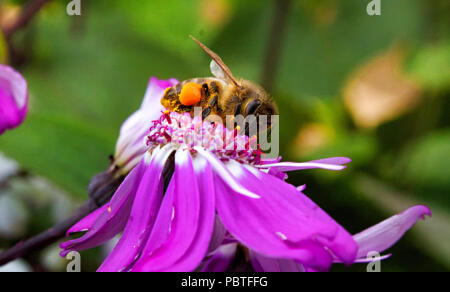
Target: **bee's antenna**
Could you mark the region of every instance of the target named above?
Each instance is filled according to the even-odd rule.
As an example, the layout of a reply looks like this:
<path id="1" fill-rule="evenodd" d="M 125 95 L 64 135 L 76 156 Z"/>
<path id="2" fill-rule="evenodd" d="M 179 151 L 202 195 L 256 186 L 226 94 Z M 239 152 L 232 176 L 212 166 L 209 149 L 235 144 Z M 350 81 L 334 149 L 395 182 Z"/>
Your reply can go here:
<path id="1" fill-rule="evenodd" d="M 205 45 L 191 35 L 190 34 L 190 38 L 194 40 L 200 47 L 201 48 L 212 58 L 223 71 L 227 76 L 238 88 L 242 88 L 238 83 L 234 77 L 231 71 L 225 64 L 222 59 Z"/>

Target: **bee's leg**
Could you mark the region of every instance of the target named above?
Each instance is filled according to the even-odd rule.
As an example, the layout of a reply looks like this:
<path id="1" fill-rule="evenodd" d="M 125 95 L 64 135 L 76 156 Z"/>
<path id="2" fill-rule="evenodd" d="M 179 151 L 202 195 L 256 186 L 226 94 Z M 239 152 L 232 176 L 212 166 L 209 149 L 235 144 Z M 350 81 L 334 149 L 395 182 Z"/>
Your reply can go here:
<path id="1" fill-rule="evenodd" d="M 237 116 L 241 114 L 241 112 L 242 104 L 240 103 L 238 103 L 235 108 L 234 113 L 235 116 Z"/>
<path id="2" fill-rule="evenodd" d="M 204 83 L 202 86 L 202 87 L 204 94 L 205 99 L 208 100 L 210 97 L 210 91 L 207 83 Z"/>
<path id="3" fill-rule="evenodd" d="M 239 116 L 237 115 L 241 115 L 242 104 L 240 103 L 239 103 L 235 106 L 234 113 L 234 117 Z M 235 120 L 234 122 L 234 127 L 235 129 L 238 125 L 238 124 Z"/>
<path id="4" fill-rule="evenodd" d="M 210 114 L 212 110 L 211 107 L 208 107 L 204 109 L 202 113 L 202 119 L 206 119 Z"/>
<path id="5" fill-rule="evenodd" d="M 243 132 L 240 133 L 243 134 L 247 136 L 249 136 L 250 132 L 249 134 L 250 130 L 250 124 L 248 123 L 246 123 L 245 128 Z"/>
<path id="6" fill-rule="evenodd" d="M 166 90 L 161 101 L 161 103 L 165 108 L 174 110 L 175 104 L 177 103 L 178 97 L 177 89 L 175 87 L 171 87 L 167 89 Z"/>
<path id="7" fill-rule="evenodd" d="M 219 111 L 218 106 L 218 101 L 219 91 L 217 86 L 214 82 L 212 83 L 210 88 L 206 82 L 202 86 L 204 94 L 206 100 L 208 100 L 207 107 L 203 110 L 202 114 L 202 118 L 205 119 L 210 115 L 213 110 L 213 109 L 217 112 Z"/>
<path id="8" fill-rule="evenodd" d="M 209 90 L 212 96 L 213 95 L 218 95 L 220 94 L 220 90 L 218 85 L 215 81 L 211 82 L 209 86 Z"/>
<path id="9" fill-rule="evenodd" d="M 213 108 L 216 107 L 217 107 L 218 103 L 218 96 L 216 95 L 214 96 L 209 100 L 208 105 Z"/>
<path id="10" fill-rule="evenodd" d="M 219 111 L 218 104 L 218 96 L 216 95 L 217 96 L 213 96 L 209 101 L 206 108 L 203 110 L 202 114 L 202 118 L 204 119 L 208 117 L 211 113 L 213 109 L 217 112 Z"/>
<path id="11" fill-rule="evenodd" d="M 259 136 L 260 126 L 260 118 L 257 114 L 255 119 L 249 118 L 245 124 L 245 128 L 240 130 L 242 131 L 240 133 L 249 137 L 255 136 Z"/>
<path id="12" fill-rule="evenodd" d="M 184 82 L 180 83 L 178 83 L 175 87 L 176 95 L 178 96 L 181 92 L 182 89 L 184 85 Z"/>

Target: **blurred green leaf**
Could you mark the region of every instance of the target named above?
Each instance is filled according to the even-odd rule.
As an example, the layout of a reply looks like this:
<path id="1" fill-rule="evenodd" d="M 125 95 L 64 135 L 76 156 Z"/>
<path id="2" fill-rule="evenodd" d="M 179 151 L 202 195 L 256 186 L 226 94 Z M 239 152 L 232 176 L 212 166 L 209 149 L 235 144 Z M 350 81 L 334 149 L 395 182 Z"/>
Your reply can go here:
<path id="1" fill-rule="evenodd" d="M 430 45 L 429 45 L 419 49 L 411 58 L 407 67 L 409 74 L 421 85 L 426 89 L 438 91 L 446 90 L 450 88 L 450 42 L 446 42 Z"/>
<path id="2" fill-rule="evenodd" d="M 7 58 L 7 45 L 4 38 L 3 33 L 0 29 L 0 63 L 2 64 L 6 62 Z"/>
<path id="3" fill-rule="evenodd" d="M 118 1 L 117 4 L 121 11 L 129 18 L 133 29 L 146 38 L 159 43 L 167 50 L 178 54 L 187 54 L 186 51 L 191 54 L 200 52 L 188 36 L 192 34 L 206 43 L 210 43 L 213 38 L 228 22 L 233 4 L 229 1 L 213 0 L 194 0 L 188 1 L 166 0 L 164 1 Z"/>
<path id="4" fill-rule="evenodd" d="M 115 140 L 89 123 L 56 115 L 42 115 L 32 114 L 27 118 L 27 122 L 17 130 L 9 132 L 0 138 L 0 147 L 5 154 L 16 159 L 22 167 L 52 179 L 56 183 L 81 198 L 85 198 L 87 186 L 92 176 L 107 166 L 108 162 L 107 156 Z"/>
<path id="5" fill-rule="evenodd" d="M 450 183 L 449 179 L 450 175 L 450 156 L 447 154 L 450 153 L 450 130 L 447 129 L 429 134 L 410 145 L 406 151 L 390 165 L 394 167 L 388 172 L 393 172 L 395 179 L 403 185 L 415 186 L 423 190 L 445 191 L 450 189 Z M 445 196 L 447 203 L 450 203 L 447 194 Z"/>
<path id="6" fill-rule="evenodd" d="M 349 75 L 360 65 L 372 57 L 398 43 L 414 44 L 420 41 L 422 37 L 422 28 L 424 20 L 421 16 L 421 0 L 384 1 L 381 16 L 371 17 L 366 14 L 366 7 L 369 1 L 351 0 L 346 1 L 337 1 L 332 8 L 322 3 L 334 1 L 315 1 L 319 7 L 318 16 L 330 9 L 335 9 L 335 19 L 327 25 L 317 26 L 310 13 L 306 12 L 301 0 L 292 12 L 285 45 L 280 75 L 277 80 L 279 88 L 288 89 L 296 94 L 296 98 L 308 98 L 312 96 L 336 96 L 340 91 Z"/>
<path id="7" fill-rule="evenodd" d="M 332 143 L 316 150 L 312 153 L 306 158 L 304 156 L 302 160 L 317 159 L 321 157 L 328 157 L 343 156 L 351 158 L 353 162 L 348 166 L 352 168 L 364 165 L 373 158 L 377 150 L 376 141 L 373 136 L 366 134 L 349 134 L 341 137 Z"/>

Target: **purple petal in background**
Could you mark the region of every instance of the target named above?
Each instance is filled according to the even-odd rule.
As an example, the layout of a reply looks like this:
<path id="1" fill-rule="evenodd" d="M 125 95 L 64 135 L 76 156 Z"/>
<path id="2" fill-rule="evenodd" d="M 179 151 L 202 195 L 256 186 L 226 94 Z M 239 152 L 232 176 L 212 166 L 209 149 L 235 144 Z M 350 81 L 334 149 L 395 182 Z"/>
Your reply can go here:
<path id="1" fill-rule="evenodd" d="M 9 66 L 0 64 L 0 135 L 4 133 L 6 130 L 15 128 L 23 122 L 26 116 L 28 107 L 28 93 L 27 84 L 22 75 Z"/>
<path id="2" fill-rule="evenodd" d="M 202 269 L 202 272 L 225 272 L 230 265 L 235 256 L 237 248 L 237 243 L 232 243 L 220 246 L 211 256 L 211 257 L 207 259 Z"/>
<path id="3" fill-rule="evenodd" d="M 219 248 L 225 239 L 227 232 L 227 231 L 220 219 L 220 217 L 216 215 L 215 218 L 213 233 L 211 237 L 211 241 L 209 245 L 208 252 L 209 253 L 213 252 L 218 248 Z"/>

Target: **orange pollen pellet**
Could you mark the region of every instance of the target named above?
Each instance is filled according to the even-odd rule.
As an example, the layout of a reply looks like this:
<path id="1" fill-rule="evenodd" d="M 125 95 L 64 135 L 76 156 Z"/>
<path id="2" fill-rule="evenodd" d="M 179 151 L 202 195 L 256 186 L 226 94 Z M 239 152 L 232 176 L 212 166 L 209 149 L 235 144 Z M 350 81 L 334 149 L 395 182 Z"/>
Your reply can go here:
<path id="1" fill-rule="evenodd" d="M 194 83 L 186 83 L 183 87 L 181 91 L 179 96 L 179 100 L 183 105 L 187 106 L 191 106 L 196 104 L 200 102 L 202 94 L 202 87 L 200 84 Z"/>

